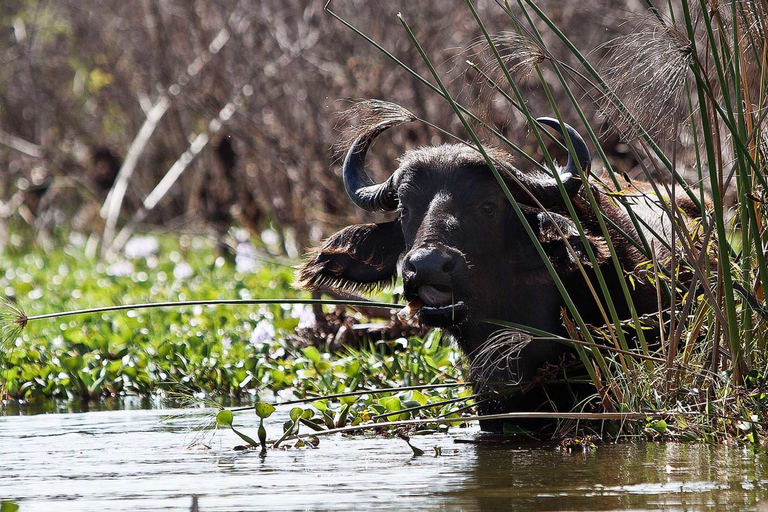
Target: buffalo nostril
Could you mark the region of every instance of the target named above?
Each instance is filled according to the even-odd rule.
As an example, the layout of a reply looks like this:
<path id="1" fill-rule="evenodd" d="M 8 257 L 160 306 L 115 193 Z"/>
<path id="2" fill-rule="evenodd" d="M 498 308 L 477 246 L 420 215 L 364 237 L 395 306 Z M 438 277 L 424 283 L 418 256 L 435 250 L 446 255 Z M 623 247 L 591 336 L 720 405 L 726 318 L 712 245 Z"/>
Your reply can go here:
<path id="1" fill-rule="evenodd" d="M 456 266 L 456 258 L 449 255 L 446 255 L 447 260 L 443 262 L 441 269 L 445 274 L 452 272 L 453 270 Z"/>
<path id="2" fill-rule="evenodd" d="M 452 278 L 451 276 L 459 266 L 460 262 L 458 256 L 450 251 L 440 248 L 417 248 L 407 255 L 403 263 L 403 277 L 417 286 L 424 283 L 445 285 L 449 284 Z"/>

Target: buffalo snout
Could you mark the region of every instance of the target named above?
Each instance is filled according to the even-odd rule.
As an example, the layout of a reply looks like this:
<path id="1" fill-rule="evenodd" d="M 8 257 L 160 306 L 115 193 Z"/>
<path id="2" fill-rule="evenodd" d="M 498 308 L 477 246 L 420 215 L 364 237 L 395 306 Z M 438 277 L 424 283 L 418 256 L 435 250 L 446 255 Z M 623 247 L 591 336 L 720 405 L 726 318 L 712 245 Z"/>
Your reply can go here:
<path id="1" fill-rule="evenodd" d="M 450 306 L 459 300 L 455 292 L 455 283 L 463 277 L 467 267 L 466 262 L 462 254 L 458 251 L 449 247 L 439 246 L 429 246 L 416 248 L 407 253 L 403 263 L 403 278 L 406 295 L 413 299 L 417 297 L 423 302 L 425 306 L 434 307 Z"/>

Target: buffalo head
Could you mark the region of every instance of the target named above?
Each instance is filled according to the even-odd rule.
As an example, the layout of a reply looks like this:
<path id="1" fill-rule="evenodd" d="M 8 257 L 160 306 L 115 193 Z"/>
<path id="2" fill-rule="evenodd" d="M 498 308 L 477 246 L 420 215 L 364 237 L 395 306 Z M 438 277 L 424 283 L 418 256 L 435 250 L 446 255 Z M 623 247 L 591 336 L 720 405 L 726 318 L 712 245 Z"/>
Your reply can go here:
<path id="1" fill-rule="evenodd" d="M 403 154 L 395 171 L 381 184 L 372 181 L 365 169 L 366 152 L 376 137 L 387 128 L 413 119 L 401 111 L 368 127 L 351 143 L 342 167 L 346 192 L 356 205 L 371 212 L 396 212 L 395 221 L 350 226 L 333 235 L 299 271 L 298 286 L 310 289 L 326 287 L 365 291 L 393 283 L 400 272 L 406 300 L 423 304 L 418 313 L 422 325 L 446 328 L 470 356 L 493 331 L 481 321 L 492 317 L 556 333 L 563 333 L 560 295 L 524 227 L 483 156 L 473 148 L 459 144 L 420 148 Z M 581 188 L 579 167 L 587 172 L 591 161 L 585 142 L 574 129 L 551 118 L 541 118 L 537 120 L 567 135 L 576 154 L 558 172 L 562 191 L 555 177 L 538 170 L 522 171 L 513 166 L 509 154 L 493 148 L 487 151 L 557 272 L 566 278 L 578 269 L 576 258 L 590 266 L 574 222 L 555 211 L 563 209 L 563 194 L 573 197 Z M 604 248 L 597 239 L 590 239 L 597 254 L 604 258 Z M 566 239 L 574 250 L 566 249 Z"/>

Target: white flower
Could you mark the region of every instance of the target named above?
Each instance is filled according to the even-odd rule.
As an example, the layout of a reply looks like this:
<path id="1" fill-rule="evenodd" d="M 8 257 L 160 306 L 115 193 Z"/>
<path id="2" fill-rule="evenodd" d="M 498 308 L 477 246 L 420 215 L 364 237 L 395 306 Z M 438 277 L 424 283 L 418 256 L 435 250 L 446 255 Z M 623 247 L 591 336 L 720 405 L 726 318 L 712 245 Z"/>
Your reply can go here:
<path id="1" fill-rule="evenodd" d="M 145 258 L 157 252 L 159 248 L 159 244 L 157 238 L 146 236 L 144 237 L 135 237 L 130 239 L 126 244 L 124 249 L 125 257 L 129 259 Z"/>
<path id="2" fill-rule="evenodd" d="M 275 335 L 275 329 L 273 325 L 270 321 L 265 319 L 258 322 L 251 334 L 250 342 L 255 345 L 273 340 Z"/>
<path id="3" fill-rule="evenodd" d="M 181 280 L 189 278 L 193 275 L 193 269 L 189 263 L 182 261 L 175 266 L 173 270 L 173 275 L 175 279 Z"/>
<path id="4" fill-rule="evenodd" d="M 106 268 L 107 275 L 118 277 L 122 277 L 129 276 L 133 273 L 134 269 L 133 264 L 128 261 L 123 260 L 115 263 Z"/>
<path id="5" fill-rule="evenodd" d="M 258 262 L 256 258 L 257 254 L 256 248 L 251 244 L 246 242 L 237 244 L 235 257 L 236 271 L 240 273 L 253 273 L 257 271 L 259 267 Z"/>
<path id="6" fill-rule="evenodd" d="M 293 318 L 300 319 L 297 328 L 301 329 L 313 327 L 317 321 L 311 306 L 303 304 L 294 304 L 289 315 Z"/>

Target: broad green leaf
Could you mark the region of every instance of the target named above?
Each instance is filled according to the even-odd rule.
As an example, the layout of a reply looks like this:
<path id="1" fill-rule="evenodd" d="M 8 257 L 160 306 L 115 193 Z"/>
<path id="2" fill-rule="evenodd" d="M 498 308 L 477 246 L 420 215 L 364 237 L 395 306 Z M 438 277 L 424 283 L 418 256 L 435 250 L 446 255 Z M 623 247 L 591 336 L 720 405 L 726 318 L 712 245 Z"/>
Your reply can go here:
<path id="1" fill-rule="evenodd" d="M 307 359 L 316 364 L 322 360 L 322 356 L 316 347 L 309 346 L 302 349 L 302 352 Z"/>
<path id="2" fill-rule="evenodd" d="M 267 418 L 275 411 L 275 407 L 269 403 L 263 402 L 257 402 L 254 406 L 255 411 L 258 417 L 263 418 L 261 419 Z"/>
<path id="3" fill-rule="evenodd" d="M 360 369 L 360 363 L 358 360 L 354 360 L 346 366 L 346 372 L 349 377 L 353 377 L 359 373 Z"/>
<path id="4" fill-rule="evenodd" d="M 226 409 L 219 412 L 216 417 L 216 420 L 219 425 L 226 426 L 231 426 L 233 422 L 233 413 Z"/>

